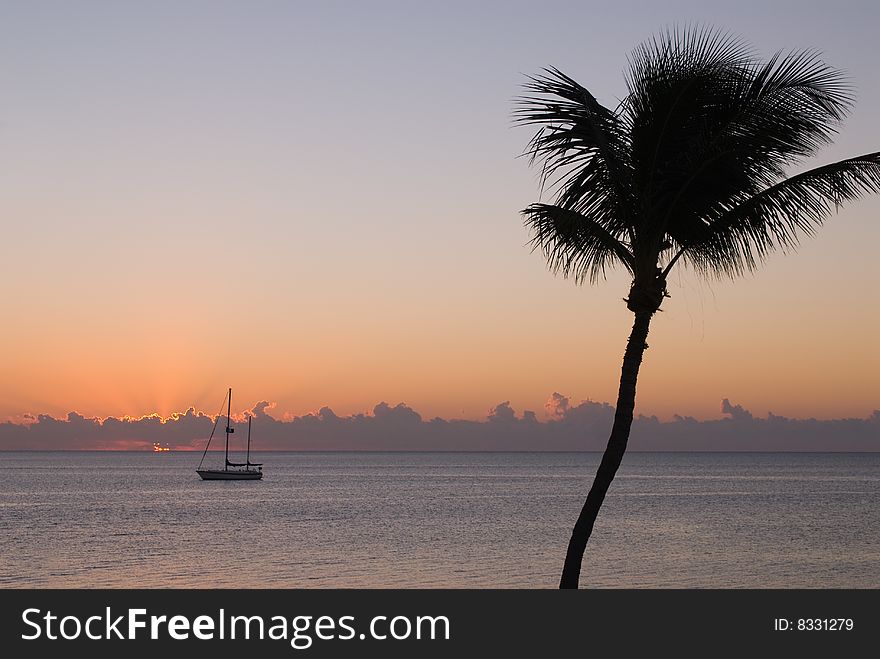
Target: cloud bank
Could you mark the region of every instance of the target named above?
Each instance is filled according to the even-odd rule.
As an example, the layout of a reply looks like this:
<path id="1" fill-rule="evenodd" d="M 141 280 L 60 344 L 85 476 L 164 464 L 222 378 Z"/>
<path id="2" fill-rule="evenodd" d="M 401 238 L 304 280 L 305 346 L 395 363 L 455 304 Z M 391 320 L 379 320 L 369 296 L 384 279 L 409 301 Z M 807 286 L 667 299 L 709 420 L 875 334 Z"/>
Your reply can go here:
<path id="1" fill-rule="evenodd" d="M 397 451 L 603 451 L 613 420 L 614 408 L 608 404 L 586 400 L 574 405 L 568 397 L 555 392 L 544 405 L 545 420 L 541 421 L 532 410 L 517 414 L 508 401 L 497 404 L 482 421 L 434 418 L 426 419 L 404 403 L 392 406 L 382 401 L 370 413 L 339 416 L 326 406 L 315 413 L 279 420 L 266 412 L 273 406 L 264 400 L 252 407 L 254 448 L 262 450 L 338 451 L 342 450 Z M 880 451 L 880 410 L 875 410 L 869 417 L 831 420 L 793 419 L 770 414 L 767 418 L 756 418 L 747 410 L 724 399 L 720 408 L 725 418 L 701 421 L 690 417 L 675 416 L 672 421 L 661 421 L 656 417 L 637 416 L 632 429 L 629 450 L 646 451 Z M 139 418 L 88 418 L 71 411 L 64 420 L 45 415 L 26 415 L 21 422 L 0 423 L 0 450 L 72 450 L 95 449 L 147 450 L 156 442 L 174 449 L 202 449 L 213 428 L 215 418 L 192 409 L 165 419 L 155 415 Z M 221 418 L 212 448 L 222 447 L 223 422 Z M 238 446 L 245 439 L 241 430 L 233 438 Z"/>

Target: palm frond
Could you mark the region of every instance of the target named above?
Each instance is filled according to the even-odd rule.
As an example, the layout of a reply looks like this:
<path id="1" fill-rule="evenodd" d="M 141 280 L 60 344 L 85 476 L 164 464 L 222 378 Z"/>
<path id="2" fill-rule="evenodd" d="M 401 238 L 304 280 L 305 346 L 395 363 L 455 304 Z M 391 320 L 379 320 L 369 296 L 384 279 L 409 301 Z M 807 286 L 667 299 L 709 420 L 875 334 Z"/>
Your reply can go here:
<path id="1" fill-rule="evenodd" d="M 637 175 L 636 184 L 643 194 L 651 195 L 656 173 L 678 157 L 694 132 L 703 130 L 719 100 L 737 77 L 734 73 L 749 65 L 751 53 L 745 44 L 728 34 L 706 28 L 667 31 L 637 47 L 629 57 L 629 70 L 625 77 L 628 93 L 622 104 L 621 114 L 630 136 L 633 166 Z M 663 189 L 662 181 L 657 187 Z"/>
<path id="2" fill-rule="evenodd" d="M 880 193 L 880 151 L 811 169 L 780 182 L 742 201 L 715 218 L 704 221 L 687 236 L 681 248 L 681 257 L 704 274 L 735 276 L 755 269 L 776 247 L 785 250 L 796 247 L 801 237 L 811 235 L 835 211 L 845 203 L 871 193 Z"/>
<path id="3" fill-rule="evenodd" d="M 540 127 L 524 151 L 532 163 L 541 162 L 542 187 L 548 183 L 558 193 L 555 200 L 558 205 L 569 208 L 577 208 L 585 203 L 590 206 L 591 201 L 584 201 L 584 196 L 595 197 L 601 192 L 615 208 L 615 217 L 625 216 L 631 190 L 628 139 L 617 113 L 601 105 L 588 90 L 555 68 L 547 68 L 542 75 L 529 77 L 524 87 L 528 93 L 517 100 L 517 107 L 514 112 L 514 120 L 517 125 L 536 125 Z"/>
<path id="4" fill-rule="evenodd" d="M 634 258 L 627 245 L 618 237 L 609 232 L 602 224 L 577 211 L 550 204 L 535 203 L 522 211 L 526 224 L 534 234 L 531 243 L 534 249 L 539 249 L 545 256 L 551 271 L 570 277 L 580 284 L 586 280 L 595 281 L 604 276 L 606 269 L 618 263 L 624 266 L 631 274 L 634 270 Z"/>
<path id="5" fill-rule="evenodd" d="M 692 217 L 706 212 L 706 201 L 725 203 L 744 193 L 759 191 L 784 176 L 785 169 L 829 142 L 852 102 L 851 92 L 840 72 L 827 66 L 815 53 L 807 51 L 776 55 L 763 65 L 738 41 L 720 33 L 706 30 L 672 34 L 639 47 L 632 58 L 628 84 L 630 93 L 624 102 L 623 114 L 632 131 L 633 159 L 642 195 L 649 205 L 644 219 L 656 231 L 663 231 L 674 216 Z M 699 194 L 707 182 L 712 188 L 711 195 Z"/>

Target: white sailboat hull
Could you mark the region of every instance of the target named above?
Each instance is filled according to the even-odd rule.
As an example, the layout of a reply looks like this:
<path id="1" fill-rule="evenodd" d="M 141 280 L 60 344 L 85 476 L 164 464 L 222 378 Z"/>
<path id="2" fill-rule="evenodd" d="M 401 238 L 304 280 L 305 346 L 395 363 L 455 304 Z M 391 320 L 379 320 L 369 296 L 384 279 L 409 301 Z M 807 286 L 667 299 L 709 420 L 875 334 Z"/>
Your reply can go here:
<path id="1" fill-rule="evenodd" d="M 203 480 L 259 480 L 263 476 L 262 471 L 250 470 L 197 470 L 197 472 Z"/>

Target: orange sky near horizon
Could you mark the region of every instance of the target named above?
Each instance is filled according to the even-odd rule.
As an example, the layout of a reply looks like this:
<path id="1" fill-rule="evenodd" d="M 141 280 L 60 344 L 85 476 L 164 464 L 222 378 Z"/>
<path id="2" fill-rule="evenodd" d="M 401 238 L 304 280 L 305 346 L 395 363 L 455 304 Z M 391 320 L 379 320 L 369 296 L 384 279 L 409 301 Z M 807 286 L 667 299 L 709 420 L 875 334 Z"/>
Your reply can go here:
<path id="1" fill-rule="evenodd" d="M 367 411 L 380 402 L 405 402 L 425 417 L 482 419 L 500 401 L 539 413 L 551 392 L 613 404 L 631 318 L 622 301 L 629 284 L 619 272 L 597 286 L 580 287 L 549 274 L 539 254 L 530 254 L 518 210 L 539 198 L 536 176 L 518 156 L 531 135 L 510 125 L 511 102 L 527 73 L 558 65 L 611 105 L 620 94 L 627 51 L 665 24 L 693 14 L 648 6 L 638 15 L 610 16 L 591 42 L 585 44 L 574 16 L 556 37 L 534 38 L 540 7 L 510 7 L 510 25 L 498 32 L 489 8 L 470 9 L 467 22 L 427 5 L 403 16 L 386 8 L 329 16 L 322 7 L 281 6 L 254 11 L 227 5 L 208 23 L 193 7 L 166 6 L 178 20 L 148 6 L 58 6 L 50 18 L 26 6 L 5 9 L 0 29 L 0 80 L 9 92 L 0 114 L 3 239 L 0 243 L 0 420 L 31 414 L 110 416 L 166 415 L 192 407 L 214 415 L 229 385 L 238 411 L 268 399 L 274 416 L 306 414 L 326 405 L 341 415 Z M 773 254 L 763 270 L 734 282 L 704 282 L 686 270 L 673 274 L 663 311 L 654 319 L 639 383 L 636 414 L 718 418 L 723 397 L 757 414 L 820 418 L 866 417 L 880 407 L 880 258 L 880 198 L 848 205 L 793 255 Z M 848 71 L 860 100 L 836 141 L 812 165 L 880 149 L 880 69 L 858 44 L 873 43 L 873 22 L 830 7 L 808 7 L 799 26 L 762 8 L 741 17 L 716 8 L 700 19 L 728 26 L 766 53 L 784 47 L 818 47 L 830 63 Z"/>
<path id="2" fill-rule="evenodd" d="M 516 410 L 533 409 L 541 415 L 543 402 L 556 390 L 573 398 L 614 402 L 621 355 L 631 319 L 620 299 L 627 288 L 624 277 L 614 276 L 602 286 L 579 288 L 546 273 L 538 257 L 512 245 L 511 254 L 522 259 L 521 281 L 509 281 L 496 289 L 468 290 L 465 277 L 458 291 L 418 297 L 418 290 L 432 290 L 428 281 L 408 281 L 410 303 L 398 308 L 396 300 L 402 288 L 380 287 L 374 296 L 347 298 L 345 308 L 299 305 L 300 314 L 279 304 L 238 305 L 227 322 L 200 323 L 212 311 L 208 298 L 174 298 L 173 289 L 152 291 L 162 303 L 154 307 L 120 299 L 108 304 L 123 318 L 109 325 L 78 300 L 58 300 L 49 316 L 34 324 L 43 311 L 20 299 L 17 313 L 6 324 L 2 354 L 6 375 L 0 383 L 1 415 L 8 418 L 26 412 L 62 416 L 73 409 L 87 416 L 137 416 L 157 412 L 164 416 L 191 406 L 213 415 L 229 385 L 235 389 L 235 409 L 244 410 L 261 399 L 276 403 L 272 415 L 305 414 L 328 404 L 340 415 L 368 411 L 379 401 L 405 402 L 426 417 L 482 419 L 491 406 L 508 399 Z M 858 220 L 852 212 L 827 227 L 825 246 L 821 236 L 794 256 L 773 258 L 764 273 L 732 283 L 701 284 L 685 274 L 673 281 L 662 313 L 655 317 L 640 381 L 637 412 L 667 418 L 675 414 L 717 419 L 723 397 L 756 413 L 815 418 L 865 417 L 878 407 L 878 353 L 872 342 L 879 326 L 877 309 L 861 304 L 873 294 L 862 263 L 821 267 L 822 259 Z M 844 280 L 848 272 L 851 286 L 836 291 L 827 282 Z M 89 290 L 104 288 L 96 279 Z M 796 291 L 785 283 L 799 281 Z"/>

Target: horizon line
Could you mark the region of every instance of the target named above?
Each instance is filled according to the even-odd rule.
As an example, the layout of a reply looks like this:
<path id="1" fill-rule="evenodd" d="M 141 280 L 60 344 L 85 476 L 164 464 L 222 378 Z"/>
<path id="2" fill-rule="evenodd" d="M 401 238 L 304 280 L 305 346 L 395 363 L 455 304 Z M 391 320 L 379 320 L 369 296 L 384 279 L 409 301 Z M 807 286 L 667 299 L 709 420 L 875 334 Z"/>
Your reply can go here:
<path id="1" fill-rule="evenodd" d="M 483 449 L 465 450 L 414 450 L 350 449 L 318 450 L 314 449 L 293 449 L 287 450 L 267 449 L 265 450 L 251 450 L 250 453 L 260 453 L 283 454 L 287 453 L 308 454 L 491 454 L 602 454 L 605 450 L 523 450 L 513 449 L 487 450 Z M 819 455 L 830 454 L 851 454 L 855 455 L 880 453 L 879 449 L 855 451 L 851 450 L 825 450 L 821 451 L 811 450 L 732 450 L 728 449 L 706 450 L 693 450 L 673 449 L 655 450 L 633 449 L 626 453 L 654 454 L 665 453 L 692 454 L 811 454 Z M 155 454 L 156 452 L 148 448 L 116 449 L 77 448 L 67 449 L 0 449 L 0 453 L 120 453 Z M 197 454 L 204 449 L 192 448 L 180 448 L 162 452 L 163 455 L 168 453 Z M 222 453 L 223 449 L 210 449 L 207 453 Z M 244 452 L 242 449 L 234 452 Z"/>

